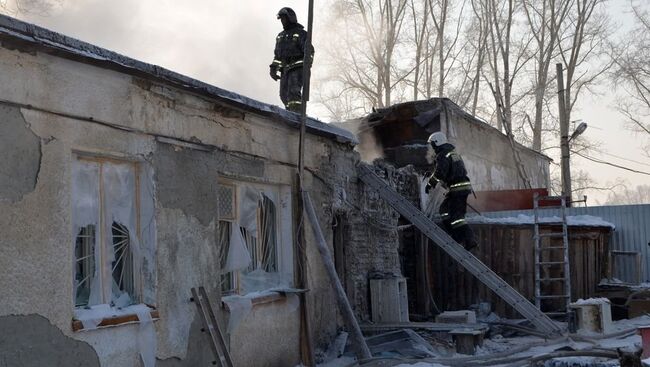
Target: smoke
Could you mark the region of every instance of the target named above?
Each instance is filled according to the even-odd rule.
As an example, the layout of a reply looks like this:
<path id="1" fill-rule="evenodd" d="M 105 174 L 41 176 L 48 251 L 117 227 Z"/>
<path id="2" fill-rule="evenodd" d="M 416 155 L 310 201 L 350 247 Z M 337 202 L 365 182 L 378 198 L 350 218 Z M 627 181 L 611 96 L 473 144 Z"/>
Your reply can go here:
<path id="1" fill-rule="evenodd" d="M 359 136 L 360 144 L 355 148 L 359 153 L 361 158 L 363 162 L 372 163 L 376 159 L 383 158 L 384 156 L 383 148 L 381 144 L 376 137 L 373 131 L 370 130 L 363 133 Z"/>

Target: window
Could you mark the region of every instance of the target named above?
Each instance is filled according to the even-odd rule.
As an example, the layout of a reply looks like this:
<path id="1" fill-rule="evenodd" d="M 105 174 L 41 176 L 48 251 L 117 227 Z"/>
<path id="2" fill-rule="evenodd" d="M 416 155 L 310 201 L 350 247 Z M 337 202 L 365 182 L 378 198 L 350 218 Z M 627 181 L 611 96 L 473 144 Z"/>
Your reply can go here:
<path id="1" fill-rule="evenodd" d="M 262 185 L 229 182 L 220 184 L 219 195 L 219 228 L 220 264 L 223 271 L 221 278 L 221 289 L 223 294 L 242 294 L 269 289 L 291 287 L 293 279 L 293 249 L 291 231 L 292 226 L 291 219 L 290 188 L 282 186 Z"/>
<path id="2" fill-rule="evenodd" d="M 139 180 L 139 168 L 137 163 L 78 156 L 74 161 L 72 189 L 74 245 L 75 252 L 74 293 L 74 303 L 77 308 L 103 304 L 119 307 L 125 307 L 138 302 L 138 294 L 135 274 L 134 247 L 138 241 L 139 215 L 137 188 Z"/>

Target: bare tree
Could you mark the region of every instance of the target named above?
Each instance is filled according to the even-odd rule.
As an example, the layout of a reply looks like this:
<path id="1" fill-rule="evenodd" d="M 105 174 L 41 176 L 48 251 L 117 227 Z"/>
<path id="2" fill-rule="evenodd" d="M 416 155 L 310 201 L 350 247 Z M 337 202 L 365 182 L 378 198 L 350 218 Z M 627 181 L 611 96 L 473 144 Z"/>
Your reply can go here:
<path id="1" fill-rule="evenodd" d="M 381 0 L 377 1 L 361 0 L 356 0 L 354 3 L 361 17 L 365 31 L 364 34 L 371 48 L 371 56 L 377 70 L 377 93 L 379 97 L 383 96 L 383 100 L 379 98 L 377 102 L 379 106 L 386 106 L 391 104 L 391 91 L 394 85 L 391 80 L 393 63 L 393 59 L 395 48 L 398 43 L 401 29 L 403 23 L 407 2 L 406 0 Z"/>
<path id="2" fill-rule="evenodd" d="M 349 99 L 351 94 L 357 105 L 344 108 L 350 110 L 361 108 L 366 111 L 370 108 L 390 105 L 393 101 L 392 92 L 398 88 L 398 84 L 403 83 L 408 73 L 401 73 L 395 61 L 396 48 L 402 40 L 401 31 L 408 4 L 407 0 L 382 0 L 378 1 L 362 0 L 336 0 L 332 9 L 329 27 L 333 29 L 343 29 L 326 49 L 330 72 L 320 87 L 337 91 L 320 102 L 326 106 L 334 100 L 330 98 L 337 95 Z"/>
<path id="3" fill-rule="evenodd" d="M 507 0 L 503 1 L 493 0 L 484 0 L 484 14 L 488 17 L 489 29 L 488 47 L 490 74 L 485 76 L 493 96 L 495 103 L 497 125 L 499 129 L 503 128 L 508 136 L 512 136 L 512 128 L 513 106 L 525 96 L 526 92 L 513 96 L 513 87 L 518 76 L 532 56 L 528 49 L 532 39 L 530 33 L 520 30 L 518 38 L 513 39 L 512 31 L 515 24 L 515 19 L 520 8 L 516 0 Z"/>
<path id="4" fill-rule="evenodd" d="M 487 47 L 487 39 L 489 31 L 489 21 L 483 13 L 484 9 L 478 2 L 481 0 L 472 0 L 471 3 L 474 16 L 474 24 L 475 32 L 471 33 L 476 35 L 476 38 L 472 37 L 469 41 L 475 51 L 475 54 L 477 59 L 473 75 L 471 87 L 469 93 L 472 99 L 471 110 L 472 115 L 476 115 L 477 108 L 480 89 L 481 76 L 484 66 Z M 467 73 L 469 76 L 469 69 Z"/>
<path id="5" fill-rule="evenodd" d="M 570 121 L 572 111 L 582 90 L 591 88 L 596 82 L 612 65 L 612 61 L 603 62 L 606 58 L 606 38 L 609 32 L 609 21 L 607 13 L 601 8 L 606 0 L 574 0 L 569 13 L 564 32 L 567 36 L 559 40 L 560 54 L 566 70 L 565 92 L 566 118 Z"/>
<path id="6" fill-rule="evenodd" d="M 535 108 L 534 121 L 531 126 L 532 130 L 532 148 L 540 152 L 542 148 L 542 124 L 544 109 L 544 102 L 549 81 L 549 69 L 552 60 L 558 47 L 558 34 L 560 27 L 567 16 L 571 0 L 523 0 L 523 5 L 530 29 L 531 33 L 534 37 L 537 49 L 534 61 L 535 72 L 534 87 Z"/>
<path id="7" fill-rule="evenodd" d="M 29 13 L 43 16 L 48 15 L 56 8 L 62 4 L 63 0 L 0 0 L 0 13 L 3 13 L 11 15 L 25 14 Z"/>
<path id="8" fill-rule="evenodd" d="M 419 88 L 420 80 L 422 76 L 423 62 L 429 57 L 430 57 L 428 40 L 429 36 L 429 27 L 428 23 L 430 10 L 429 5 L 429 0 L 421 0 L 416 4 L 415 0 L 410 0 L 411 16 L 411 20 L 413 27 L 413 40 L 415 51 L 415 58 L 414 63 L 412 84 L 413 86 L 413 100 L 417 100 L 420 93 Z"/>
<path id="9" fill-rule="evenodd" d="M 604 205 L 642 204 L 646 204 L 650 203 L 650 185 L 639 185 L 632 189 L 629 184 L 625 185 L 622 185 L 616 190 L 610 193 L 605 201 Z"/>
<path id="10" fill-rule="evenodd" d="M 647 9 L 638 4 L 631 3 L 631 7 L 635 22 L 635 28 L 624 37 L 628 40 L 620 45 L 613 45 L 612 58 L 614 62 L 613 77 L 615 84 L 624 91 L 625 97 L 618 104 L 617 108 L 627 119 L 633 131 L 640 133 L 648 140 L 650 136 L 650 15 Z M 646 144 L 644 148 L 646 156 L 650 156 L 650 145 Z"/>

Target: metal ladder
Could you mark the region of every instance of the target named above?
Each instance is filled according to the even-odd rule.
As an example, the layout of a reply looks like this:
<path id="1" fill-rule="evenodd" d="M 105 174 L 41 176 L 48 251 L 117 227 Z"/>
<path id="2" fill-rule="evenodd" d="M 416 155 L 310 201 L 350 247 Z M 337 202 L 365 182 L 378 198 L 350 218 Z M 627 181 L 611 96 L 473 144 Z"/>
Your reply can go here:
<path id="1" fill-rule="evenodd" d="M 447 233 L 426 216 L 410 202 L 404 198 L 377 176 L 367 164 L 359 163 L 359 178 L 370 187 L 377 191 L 380 196 L 392 207 L 420 230 L 425 235 L 462 266 L 509 304 L 538 328 L 538 330 L 549 335 L 561 334 L 563 329 L 559 326 L 484 264 L 450 237 Z"/>
<path id="2" fill-rule="evenodd" d="M 211 362 L 214 366 L 218 364 L 221 367 L 234 367 L 224 339 L 223 334 L 215 316 L 204 287 L 192 288 L 191 289 L 192 298 L 190 300 L 196 304 L 199 315 L 202 317 L 203 325 L 204 327 L 200 330 L 204 332 L 207 331 L 210 337 L 210 344 L 214 354 L 219 360 Z"/>
<path id="3" fill-rule="evenodd" d="M 563 196 L 541 196 L 535 193 L 534 200 L 534 248 L 535 270 L 535 303 L 538 309 L 542 310 L 542 301 L 547 300 L 562 299 L 564 304 L 564 311 L 544 312 L 550 316 L 566 316 L 569 309 L 569 305 L 571 301 L 571 290 L 568 237 L 568 229 L 566 217 L 566 198 Z M 546 201 L 561 202 L 560 206 L 545 206 L 545 208 L 559 208 L 561 213 L 561 220 L 553 222 L 544 221 L 540 223 L 539 209 L 539 201 Z M 551 240 L 547 246 L 543 246 L 543 238 L 562 238 L 562 246 L 554 246 Z M 547 226 L 552 226 L 556 227 L 562 225 L 562 232 L 549 232 L 541 233 L 540 227 Z M 558 294 L 551 291 L 557 288 L 552 286 L 552 284 L 562 283 L 562 292 Z M 551 276 L 551 269 L 561 267 L 560 276 Z M 550 288 L 551 292 L 542 293 Z M 545 287 L 541 287 L 544 282 Z"/>

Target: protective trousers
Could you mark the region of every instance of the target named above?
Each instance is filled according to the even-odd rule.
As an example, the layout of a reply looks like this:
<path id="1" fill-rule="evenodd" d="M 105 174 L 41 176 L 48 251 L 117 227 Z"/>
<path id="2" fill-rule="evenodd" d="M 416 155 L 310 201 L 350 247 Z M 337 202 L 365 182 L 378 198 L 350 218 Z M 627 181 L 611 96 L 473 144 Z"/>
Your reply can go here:
<path id="1" fill-rule="evenodd" d="M 280 97 L 287 110 L 295 112 L 301 112 L 301 104 L 302 100 L 301 93 L 302 87 L 303 71 L 302 67 L 292 68 L 293 69 L 282 70 L 282 73 L 280 83 Z"/>
<path id="2" fill-rule="evenodd" d="M 443 220 L 444 228 L 447 233 L 451 235 L 454 240 L 462 245 L 468 250 L 469 250 L 477 246 L 473 232 L 465 220 L 467 201 L 470 191 L 462 190 L 464 191 L 455 191 L 448 192 L 440 207 L 440 214 Z"/>

